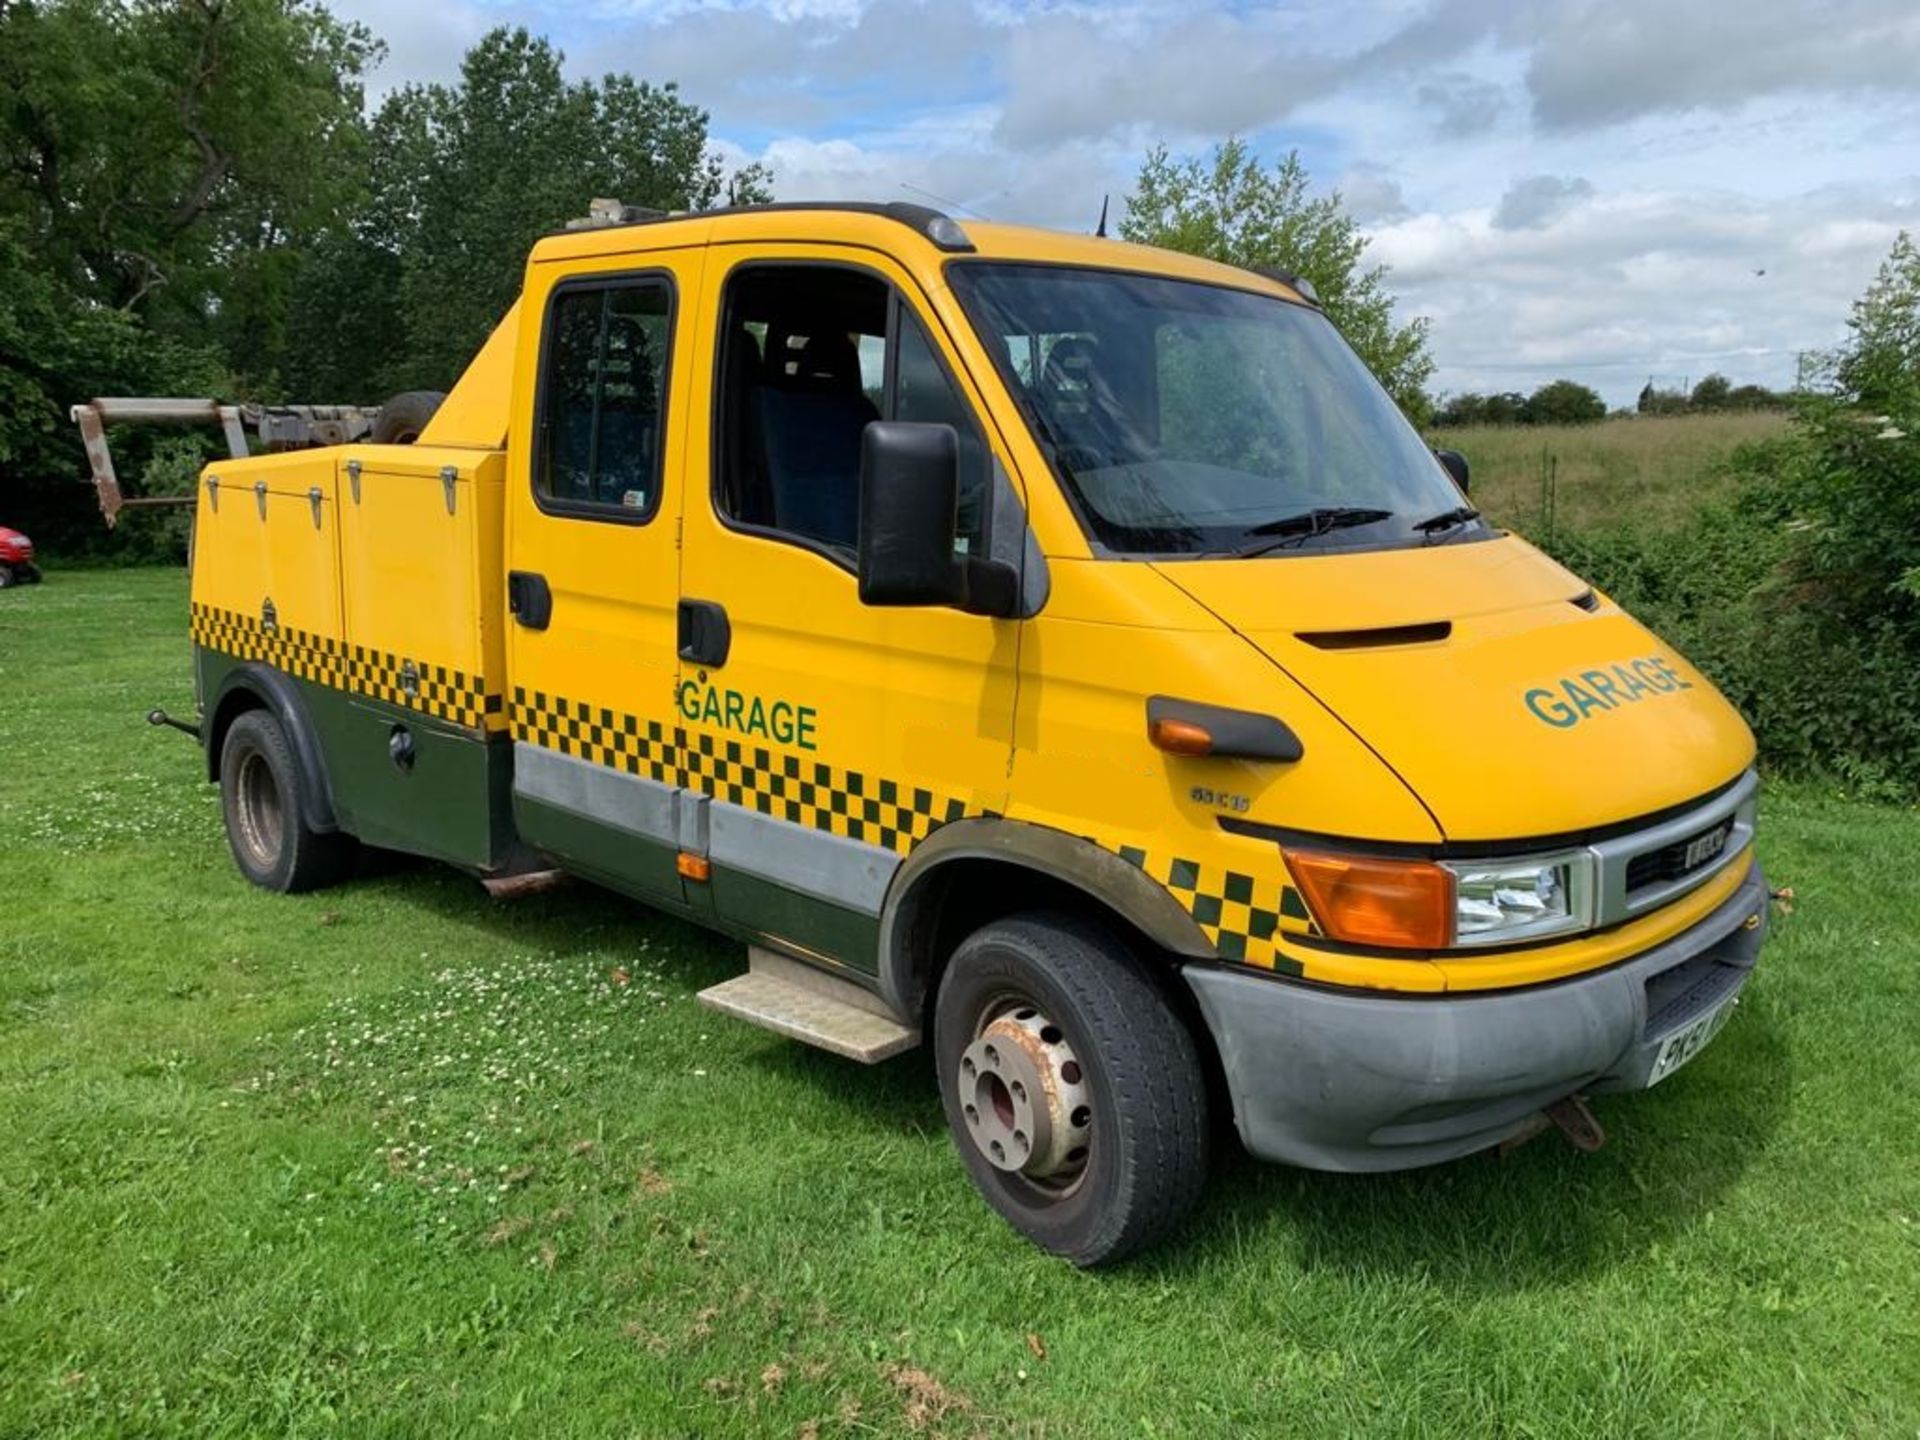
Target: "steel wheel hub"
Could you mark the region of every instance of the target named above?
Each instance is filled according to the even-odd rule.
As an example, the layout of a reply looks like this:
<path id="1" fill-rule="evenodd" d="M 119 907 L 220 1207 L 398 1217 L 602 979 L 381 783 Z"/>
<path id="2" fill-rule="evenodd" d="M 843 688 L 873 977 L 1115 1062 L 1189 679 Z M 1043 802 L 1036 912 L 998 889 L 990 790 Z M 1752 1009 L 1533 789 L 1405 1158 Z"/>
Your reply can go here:
<path id="1" fill-rule="evenodd" d="M 280 796 L 270 768 L 262 756 L 256 752 L 245 755 L 238 777 L 238 809 L 244 841 L 258 864 L 269 867 L 277 860 L 284 838 L 284 822 Z"/>
<path id="2" fill-rule="evenodd" d="M 1021 1001 L 991 1015 L 959 1059 L 956 1091 L 970 1138 L 988 1161 L 998 1169 L 1054 1185 L 1070 1183 L 1085 1168 L 1091 1136 L 1091 1094 L 1082 1068 L 1060 1029 L 1034 1007 Z"/>

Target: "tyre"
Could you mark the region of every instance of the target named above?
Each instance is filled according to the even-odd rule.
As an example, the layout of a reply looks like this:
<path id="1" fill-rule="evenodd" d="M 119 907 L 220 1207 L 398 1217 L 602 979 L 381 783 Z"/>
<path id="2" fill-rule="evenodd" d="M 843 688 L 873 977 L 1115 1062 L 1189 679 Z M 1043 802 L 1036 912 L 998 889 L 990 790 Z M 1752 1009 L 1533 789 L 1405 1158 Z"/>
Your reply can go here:
<path id="1" fill-rule="evenodd" d="M 976 1186 L 999 1213 L 1033 1242 L 1085 1268 L 1117 1260 L 1161 1238 L 1191 1210 L 1204 1186 L 1208 1154 L 1207 1084 L 1194 1039 L 1128 947 L 1108 931 L 1067 914 L 1033 914 L 991 923 L 960 944 L 941 981 L 935 1007 L 934 1047 L 943 1103 L 956 1146 Z"/>
<path id="2" fill-rule="evenodd" d="M 371 442 L 378 444 L 413 444 L 446 397 L 442 392 L 414 391 L 397 394 L 384 403 L 377 414 L 370 435 Z"/>
<path id="3" fill-rule="evenodd" d="M 12 566 L 5 564 L 0 564 L 0 589 L 8 588 L 17 583 L 17 577 Z"/>
<path id="4" fill-rule="evenodd" d="M 30 561 L 19 566 L 17 577 L 20 583 L 29 584 L 39 584 L 42 579 L 42 572 Z"/>
<path id="5" fill-rule="evenodd" d="M 278 720 L 267 710 L 255 709 L 238 716 L 226 733 L 221 752 L 220 777 L 223 812 L 230 848 L 239 869 L 248 880 L 265 889 L 286 893 L 320 889 L 345 879 L 353 867 L 357 842 L 343 833 L 318 833 L 307 823 L 298 762 Z"/>

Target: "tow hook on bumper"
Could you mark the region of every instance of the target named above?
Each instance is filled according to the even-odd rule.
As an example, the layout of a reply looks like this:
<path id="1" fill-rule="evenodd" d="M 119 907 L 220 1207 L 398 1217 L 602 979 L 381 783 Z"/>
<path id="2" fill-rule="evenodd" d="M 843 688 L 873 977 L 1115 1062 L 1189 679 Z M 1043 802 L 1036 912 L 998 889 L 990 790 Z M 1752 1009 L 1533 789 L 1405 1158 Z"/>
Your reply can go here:
<path id="1" fill-rule="evenodd" d="M 1530 1124 L 1517 1134 L 1502 1142 L 1498 1148 L 1503 1157 L 1538 1136 L 1550 1127 L 1558 1129 L 1567 1142 L 1582 1153 L 1594 1153 L 1604 1146 L 1607 1138 L 1606 1133 L 1586 1103 L 1585 1097 L 1574 1093 L 1538 1111 Z"/>

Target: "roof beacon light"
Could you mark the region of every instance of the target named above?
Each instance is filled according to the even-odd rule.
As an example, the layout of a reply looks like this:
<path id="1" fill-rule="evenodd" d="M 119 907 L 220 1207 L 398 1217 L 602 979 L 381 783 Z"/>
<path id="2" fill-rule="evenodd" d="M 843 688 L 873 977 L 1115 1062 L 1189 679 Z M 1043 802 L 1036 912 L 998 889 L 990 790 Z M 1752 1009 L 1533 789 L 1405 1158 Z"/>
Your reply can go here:
<path id="1" fill-rule="evenodd" d="M 945 215 L 936 215 L 927 222 L 926 231 L 929 239 L 941 249 L 951 251 L 971 251 L 974 247 L 962 226 L 955 220 Z"/>

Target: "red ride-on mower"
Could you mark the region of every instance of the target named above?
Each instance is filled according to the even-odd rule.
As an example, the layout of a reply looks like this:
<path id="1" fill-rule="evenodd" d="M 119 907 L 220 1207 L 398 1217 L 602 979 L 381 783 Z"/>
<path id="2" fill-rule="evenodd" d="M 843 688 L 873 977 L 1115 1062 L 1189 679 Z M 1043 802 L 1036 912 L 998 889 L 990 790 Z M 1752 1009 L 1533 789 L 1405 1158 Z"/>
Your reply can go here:
<path id="1" fill-rule="evenodd" d="M 18 584 L 38 582 L 42 576 L 34 563 L 34 545 L 26 535 L 4 526 L 0 526 L 0 590 Z"/>

